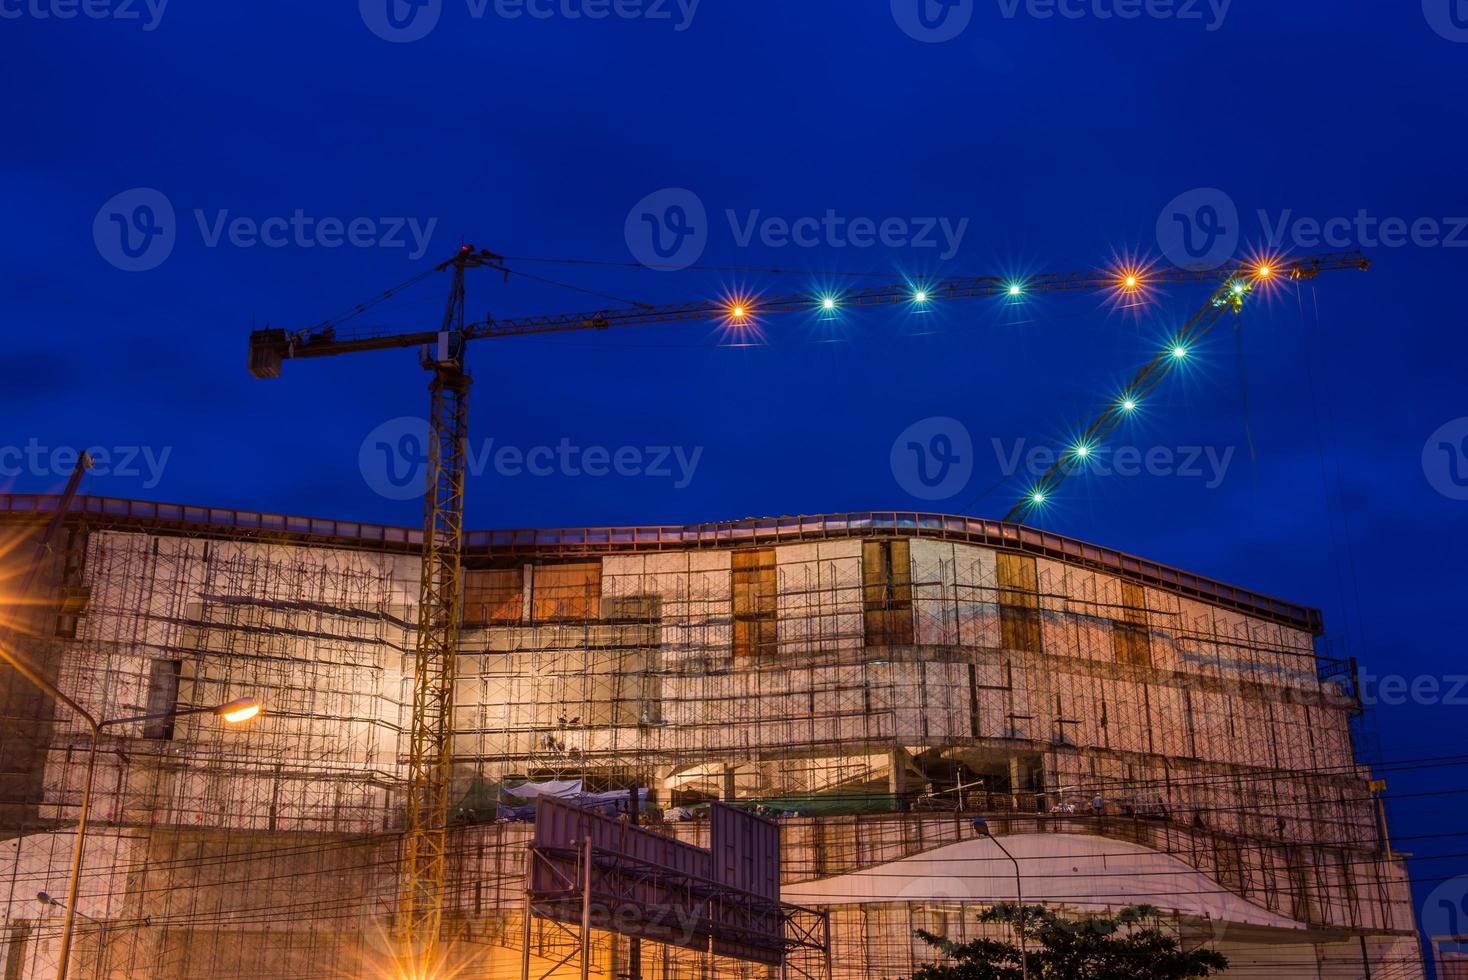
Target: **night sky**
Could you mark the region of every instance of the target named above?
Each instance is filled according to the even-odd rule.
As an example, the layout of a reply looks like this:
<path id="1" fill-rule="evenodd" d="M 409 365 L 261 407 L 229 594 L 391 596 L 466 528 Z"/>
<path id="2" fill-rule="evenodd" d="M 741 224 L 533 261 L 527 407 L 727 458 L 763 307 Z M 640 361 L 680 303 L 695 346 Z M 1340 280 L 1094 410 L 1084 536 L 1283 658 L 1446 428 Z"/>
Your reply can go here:
<path id="1" fill-rule="evenodd" d="M 1121 465 L 1120 447 L 1134 447 L 1140 473 L 1075 476 L 1033 520 L 1044 527 L 1325 609 L 1330 655 L 1358 657 L 1366 674 L 1404 678 L 1371 713 L 1385 760 L 1456 754 L 1468 715 L 1462 636 L 1462 548 L 1468 536 L 1468 344 L 1459 289 L 1467 252 L 1468 14 L 1461 0 L 1388 3 L 1020 0 L 897 1 L 415 0 L 324 3 L 0 0 L 0 75 L 6 92 L 0 284 L 5 338 L 0 489 L 49 492 L 64 484 L 69 448 L 102 447 L 109 463 L 85 480 L 85 493 L 416 525 L 422 498 L 404 496 L 428 381 L 412 350 L 287 363 L 279 380 L 253 380 L 245 368 L 252 326 L 309 327 L 425 270 L 467 242 L 512 257 L 511 268 L 604 295 L 471 271 L 467 308 L 474 319 L 807 290 L 961 275 L 1080 271 L 1360 247 L 1375 265 L 1254 294 L 1147 401 L 1097 461 Z M 472 344 L 470 528 L 672 523 L 897 508 L 1001 517 L 1028 481 L 1005 462 L 1076 431 L 1209 295 L 1194 284 L 1157 290 L 1141 305 L 1092 292 L 781 316 L 739 331 L 699 322 Z M 1390 772 L 1397 846 L 1414 853 L 1419 906 L 1446 932 L 1442 898 L 1468 912 L 1463 768 Z M 396 296 L 353 325 L 437 327 L 449 281 L 441 274 Z"/>

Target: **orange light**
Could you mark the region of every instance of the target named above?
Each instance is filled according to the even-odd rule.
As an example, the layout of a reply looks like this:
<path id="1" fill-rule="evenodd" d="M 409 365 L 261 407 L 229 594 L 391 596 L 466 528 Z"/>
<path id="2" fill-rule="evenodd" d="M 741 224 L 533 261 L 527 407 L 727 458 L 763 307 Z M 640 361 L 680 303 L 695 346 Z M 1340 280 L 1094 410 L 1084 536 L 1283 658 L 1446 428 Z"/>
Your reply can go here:
<path id="1" fill-rule="evenodd" d="M 1154 264 L 1143 256 L 1129 253 L 1113 253 L 1112 261 L 1108 266 L 1103 278 L 1098 284 L 1107 291 L 1107 301 L 1115 311 L 1127 311 L 1128 315 L 1139 316 L 1153 302 L 1158 283 Z"/>
<path id="2" fill-rule="evenodd" d="M 761 324 L 763 313 L 757 294 L 744 289 L 728 289 L 723 291 L 712 307 L 716 312 L 717 327 L 726 332 L 727 339 L 740 345 L 746 345 L 754 341 L 762 341 Z"/>
<path id="3" fill-rule="evenodd" d="M 1261 264 L 1257 270 L 1257 275 L 1261 278 L 1268 278 L 1272 275 L 1274 271 L 1270 265 L 1266 264 Z"/>
<path id="4" fill-rule="evenodd" d="M 223 721 L 229 724 L 238 724 L 252 719 L 261 714 L 264 705 L 256 698 L 240 698 L 219 706 L 213 710 Z"/>
<path id="5" fill-rule="evenodd" d="M 222 716 L 227 723 L 236 724 L 249 720 L 259 715 L 262 709 L 260 705 L 256 704 L 227 713 Z"/>

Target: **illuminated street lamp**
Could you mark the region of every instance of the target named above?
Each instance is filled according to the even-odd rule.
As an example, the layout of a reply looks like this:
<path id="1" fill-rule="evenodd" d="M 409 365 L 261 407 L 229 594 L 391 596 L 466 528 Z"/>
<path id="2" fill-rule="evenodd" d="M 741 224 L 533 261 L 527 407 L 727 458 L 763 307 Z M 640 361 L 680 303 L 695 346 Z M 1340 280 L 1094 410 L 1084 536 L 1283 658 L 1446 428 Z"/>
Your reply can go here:
<path id="1" fill-rule="evenodd" d="M 1025 932 L 1025 909 L 1023 897 L 1019 864 L 1014 857 L 992 833 L 986 821 L 980 817 L 973 819 L 973 826 L 976 832 L 994 842 L 1008 859 L 1014 864 L 1015 872 L 1017 902 L 1019 907 L 1019 924 L 1018 928 L 1020 939 L 1021 967 L 1022 979 L 1027 980 L 1027 944 Z"/>
<path id="2" fill-rule="evenodd" d="M 57 980 L 66 980 L 76 909 L 76 905 L 99 738 L 106 728 L 134 722 L 162 720 L 188 715 L 209 713 L 220 717 L 224 723 L 232 725 L 247 721 L 259 715 L 263 709 L 261 701 L 255 698 L 241 698 L 213 706 L 177 708 L 173 710 L 112 719 L 97 720 L 81 705 L 58 689 L 7 648 L 4 644 L 0 644 L 0 659 L 8 663 L 30 682 L 71 709 L 85 721 L 90 729 L 90 743 L 81 806 L 79 812 L 66 900 L 63 904 L 47 896 L 43 901 L 63 908 L 65 913 L 57 969 Z"/>

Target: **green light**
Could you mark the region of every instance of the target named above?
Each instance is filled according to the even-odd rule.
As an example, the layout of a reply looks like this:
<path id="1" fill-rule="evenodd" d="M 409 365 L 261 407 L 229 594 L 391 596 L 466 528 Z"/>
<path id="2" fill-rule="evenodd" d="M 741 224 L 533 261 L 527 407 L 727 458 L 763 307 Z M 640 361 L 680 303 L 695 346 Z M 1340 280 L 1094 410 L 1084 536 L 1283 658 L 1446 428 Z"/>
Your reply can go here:
<path id="1" fill-rule="evenodd" d="M 929 295 L 926 290 L 918 289 L 913 293 L 913 302 L 921 304 L 926 303 L 929 299 Z"/>
<path id="2" fill-rule="evenodd" d="M 1236 296 L 1240 296 L 1244 294 L 1246 287 L 1244 283 L 1240 281 L 1235 281 L 1231 287 L 1232 293 Z"/>
<path id="3" fill-rule="evenodd" d="M 1029 493 L 1028 497 L 1032 505 L 1038 506 L 1044 504 L 1047 498 L 1045 492 L 1040 489 L 1035 489 Z"/>
<path id="4" fill-rule="evenodd" d="M 1123 412 L 1128 413 L 1134 412 L 1138 406 L 1137 402 L 1134 398 L 1128 397 L 1121 401 L 1120 406 Z"/>
<path id="5" fill-rule="evenodd" d="M 1024 290 L 1022 284 L 1017 283 L 1013 283 L 1008 286 L 1007 292 L 1010 297 L 1018 297 L 1023 295 Z"/>
<path id="6" fill-rule="evenodd" d="M 1171 357 L 1175 360 L 1180 361 L 1184 359 L 1188 356 L 1189 352 L 1188 348 L 1180 342 L 1173 345 L 1170 351 Z"/>
<path id="7" fill-rule="evenodd" d="M 1071 450 L 1072 455 L 1080 459 L 1087 459 L 1090 453 L 1090 447 L 1084 443 L 1078 443 Z"/>
<path id="8" fill-rule="evenodd" d="M 828 311 L 832 311 L 836 309 L 837 305 L 836 301 L 832 296 L 822 297 L 821 304 L 822 309 Z"/>

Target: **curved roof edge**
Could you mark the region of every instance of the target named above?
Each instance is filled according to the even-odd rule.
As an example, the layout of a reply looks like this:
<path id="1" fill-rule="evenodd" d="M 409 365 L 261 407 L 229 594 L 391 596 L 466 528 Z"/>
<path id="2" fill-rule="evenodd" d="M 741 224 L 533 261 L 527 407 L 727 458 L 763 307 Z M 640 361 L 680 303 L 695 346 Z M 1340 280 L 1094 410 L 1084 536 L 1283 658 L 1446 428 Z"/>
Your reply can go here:
<path id="1" fill-rule="evenodd" d="M 1022 891 L 1026 901 L 1095 911 L 1135 904 L 1150 904 L 1175 913 L 1221 924 L 1242 924 L 1304 933 L 1309 925 L 1254 903 L 1178 857 L 1129 841 L 1087 834 L 1044 833 L 1007 835 L 1001 838 L 1022 869 Z M 1015 899 L 1015 879 L 1004 860 L 984 839 L 976 837 L 894 860 L 815 880 L 782 885 L 782 899 L 808 907 L 874 903 L 935 904 L 958 902 L 989 904 Z"/>
<path id="2" fill-rule="evenodd" d="M 881 536 L 911 536 L 961 541 L 1066 561 L 1271 620 L 1318 635 L 1324 631 L 1320 611 L 1117 551 L 1024 525 L 971 517 L 900 511 L 877 511 L 845 514 L 765 518 L 688 525 L 465 531 L 463 553 L 466 558 L 571 556 L 719 548 L 792 543 L 837 538 Z M 413 551 L 421 547 L 422 529 L 99 496 L 76 496 L 68 512 L 93 524 L 164 528 L 191 533 L 311 541 L 379 550 Z M 51 517 L 62 504 L 60 494 L 0 494 L 0 518 Z"/>

